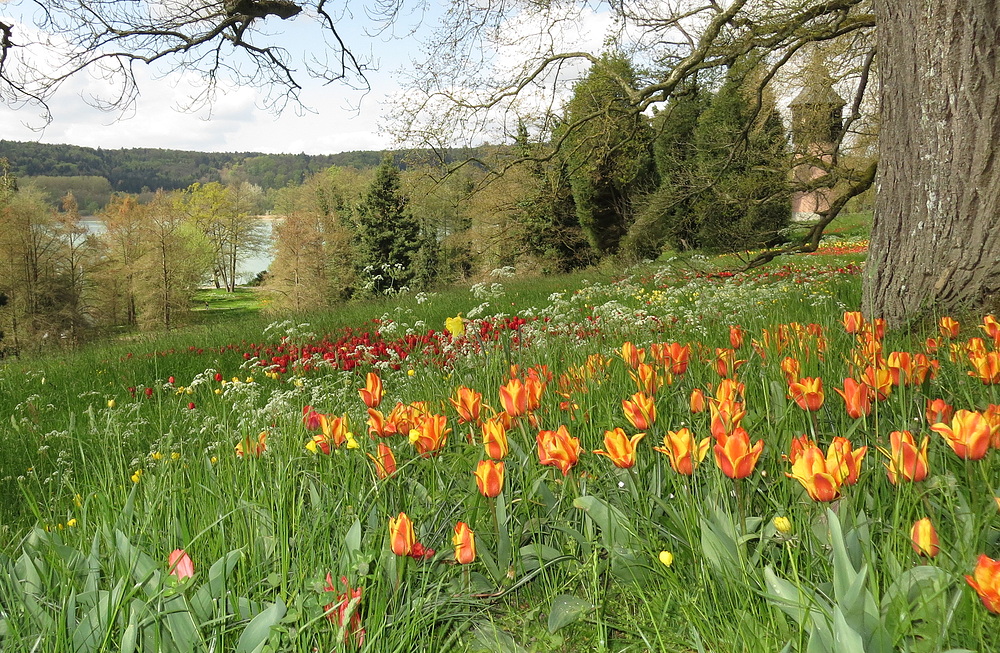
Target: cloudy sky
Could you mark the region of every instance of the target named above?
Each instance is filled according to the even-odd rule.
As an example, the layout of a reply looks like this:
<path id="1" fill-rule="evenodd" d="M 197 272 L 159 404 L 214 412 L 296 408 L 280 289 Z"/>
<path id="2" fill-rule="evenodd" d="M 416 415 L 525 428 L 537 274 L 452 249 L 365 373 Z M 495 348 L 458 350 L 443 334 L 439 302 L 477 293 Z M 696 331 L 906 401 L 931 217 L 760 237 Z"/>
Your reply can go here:
<path id="1" fill-rule="evenodd" d="M 87 103 L 86 97 L 108 91 L 106 84 L 92 74 L 79 74 L 62 87 L 50 102 L 53 121 L 47 125 L 31 107 L 15 108 L 0 104 L 0 139 L 70 144 L 108 149 L 149 147 L 204 151 L 254 151 L 277 153 L 327 154 L 355 150 L 380 150 L 395 145 L 382 128 L 386 112 L 400 92 L 397 72 L 409 66 L 411 58 L 419 56 L 420 38 L 426 35 L 430 21 L 424 16 L 424 29 L 409 35 L 405 25 L 396 27 L 397 34 L 366 35 L 363 22 L 337 24 L 355 52 L 378 61 L 378 69 L 367 76 L 372 89 L 365 94 L 336 83 L 324 86 L 316 82 L 305 87 L 301 97 L 310 110 L 304 112 L 288 108 L 279 117 L 261 108 L 261 94 L 253 88 L 229 88 L 207 109 L 189 113 L 179 109 L 191 92 L 193 77 L 140 68 L 138 72 L 140 94 L 134 111 L 125 115 L 103 112 Z M 300 57 L 323 49 L 322 42 L 309 31 L 316 25 L 303 15 L 285 22 L 270 17 L 267 27 L 292 53 Z M 583 39 L 598 45 L 603 35 L 600 25 Z M 0 13 L 11 16 L 17 3 L 0 4 Z"/>

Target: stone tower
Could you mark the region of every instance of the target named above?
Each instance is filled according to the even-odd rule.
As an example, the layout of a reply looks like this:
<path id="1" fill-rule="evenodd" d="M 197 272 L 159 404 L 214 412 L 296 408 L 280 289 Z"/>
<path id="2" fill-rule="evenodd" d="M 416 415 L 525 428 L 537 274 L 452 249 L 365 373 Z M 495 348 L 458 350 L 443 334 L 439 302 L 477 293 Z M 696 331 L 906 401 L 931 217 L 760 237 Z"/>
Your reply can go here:
<path id="1" fill-rule="evenodd" d="M 845 102 L 834 90 L 832 79 L 821 66 L 813 66 L 809 76 L 810 80 L 798 95 L 789 104 L 792 116 L 792 137 L 794 149 L 794 158 L 801 162 L 793 163 L 792 176 L 795 183 L 806 184 L 826 174 L 824 170 L 815 164 L 821 161 L 829 165 L 834 163 L 835 147 L 843 129 L 842 113 Z M 792 221 L 806 221 L 818 218 L 818 212 L 828 210 L 830 203 L 830 189 L 821 188 L 809 191 L 796 191 L 792 197 Z"/>

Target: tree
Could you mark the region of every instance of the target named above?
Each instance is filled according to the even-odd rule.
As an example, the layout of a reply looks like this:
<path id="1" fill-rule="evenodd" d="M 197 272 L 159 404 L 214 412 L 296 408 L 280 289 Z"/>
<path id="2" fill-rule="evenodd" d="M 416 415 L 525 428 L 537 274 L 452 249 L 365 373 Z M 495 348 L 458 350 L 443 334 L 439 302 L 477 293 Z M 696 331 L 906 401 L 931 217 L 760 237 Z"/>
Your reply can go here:
<path id="1" fill-rule="evenodd" d="M 556 130 L 555 138 L 562 140 L 578 220 L 592 247 L 601 255 L 615 252 L 634 218 L 633 198 L 639 188 L 650 181 L 652 172 L 651 139 L 646 121 L 628 99 L 636 76 L 629 61 L 621 55 L 606 54 L 592 66 L 586 78 L 576 85 L 567 107 L 564 126 Z"/>
<path id="2" fill-rule="evenodd" d="M 419 226 L 408 207 L 408 199 L 402 192 L 399 172 L 390 156 L 385 156 L 353 215 L 353 221 L 358 249 L 358 259 L 356 264 L 363 281 L 370 293 L 377 295 L 397 292 L 409 286 L 414 277 L 413 265 L 415 256 L 423 243 Z"/>

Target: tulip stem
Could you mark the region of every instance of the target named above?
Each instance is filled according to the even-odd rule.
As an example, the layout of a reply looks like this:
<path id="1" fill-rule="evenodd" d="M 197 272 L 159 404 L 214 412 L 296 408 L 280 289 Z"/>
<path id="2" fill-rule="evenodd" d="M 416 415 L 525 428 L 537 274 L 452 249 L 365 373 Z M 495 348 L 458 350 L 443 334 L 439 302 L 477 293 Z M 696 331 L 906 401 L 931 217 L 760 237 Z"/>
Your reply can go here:
<path id="1" fill-rule="evenodd" d="M 741 536 L 745 535 L 746 522 L 745 521 L 745 508 L 743 500 L 743 496 L 742 479 L 734 479 L 734 483 L 737 507 L 738 519 L 737 530 L 737 534 Z"/>

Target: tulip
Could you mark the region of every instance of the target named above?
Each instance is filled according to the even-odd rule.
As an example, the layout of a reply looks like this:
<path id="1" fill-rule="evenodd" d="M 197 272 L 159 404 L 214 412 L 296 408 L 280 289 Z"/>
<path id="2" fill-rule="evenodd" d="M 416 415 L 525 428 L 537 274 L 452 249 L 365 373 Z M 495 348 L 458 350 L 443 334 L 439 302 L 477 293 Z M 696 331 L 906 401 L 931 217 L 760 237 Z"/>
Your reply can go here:
<path id="1" fill-rule="evenodd" d="M 836 435 L 828 449 L 826 458 L 831 470 L 835 474 L 842 485 L 854 485 L 857 481 L 861 467 L 861 462 L 869 447 L 864 446 L 857 450 L 853 450 L 853 445 L 848 439 Z"/>
<path id="2" fill-rule="evenodd" d="M 989 404 L 983 414 L 990 426 L 991 432 L 991 447 L 995 449 L 1000 449 L 1000 405 L 994 404 Z"/>
<path id="3" fill-rule="evenodd" d="M 492 459 L 497 460 L 504 459 L 509 452 L 509 444 L 504 424 L 500 418 L 495 417 L 492 419 L 488 420 L 482 424 L 481 428 L 483 445 L 487 456 Z"/>
<path id="4" fill-rule="evenodd" d="M 759 440 L 752 448 L 747 433 L 741 429 L 739 431 L 727 437 L 715 445 L 713 449 L 716 462 L 725 475 L 734 479 L 739 479 L 747 477 L 752 473 L 764 446 L 763 440 Z"/>
<path id="5" fill-rule="evenodd" d="M 994 342 L 994 345 L 1000 347 L 1000 322 L 992 315 L 988 315 L 983 318 L 983 324 L 979 325 L 979 328 L 983 330 Z"/>
<path id="6" fill-rule="evenodd" d="M 320 425 L 322 430 L 322 434 L 337 447 L 341 446 L 351 436 L 346 415 L 338 417 L 334 417 L 326 415 L 320 415 Z M 327 449 L 324 453 L 328 453 Z"/>
<path id="7" fill-rule="evenodd" d="M 508 383 L 500 387 L 499 391 L 500 399 L 505 409 L 506 413 L 512 417 L 519 417 L 527 412 L 527 403 L 528 399 L 525 387 L 521 380 L 513 377 Z"/>
<path id="8" fill-rule="evenodd" d="M 448 317 L 445 321 L 445 329 L 454 339 L 465 334 L 465 328 L 464 321 L 460 313 L 454 317 Z"/>
<path id="9" fill-rule="evenodd" d="M 857 419 L 863 416 L 870 414 L 872 406 L 870 392 L 868 386 L 849 377 L 844 379 L 844 389 L 834 388 L 835 391 L 844 399 L 847 413 L 853 419 Z"/>
<path id="10" fill-rule="evenodd" d="M 312 453 L 320 452 L 328 456 L 331 452 L 330 442 L 325 434 L 320 433 L 315 435 L 305 444 L 305 448 Z"/>
<path id="11" fill-rule="evenodd" d="M 944 423 L 932 425 L 930 429 L 942 435 L 957 455 L 964 459 L 971 460 L 979 460 L 985 457 L 990 444 L 991 432 L 991 425 L 984 415 L 978 412 L 965 410 L 958 410 L 953 417 L 950 426 Z"/>
<path id="12" fill-rule="evenodd" d="M 645 363 L 640 363 L 635 370 L 629 372 L 639 391 L 649 395 L 654 395 L 664 382 L 664 380 L 652 366 Z M 669 378 L 666 382 L 670 383 Z"/>
<path id="13" fill-rule="evenodd" d="M 524 382 L 524 389 L 526 398 L 525 405 L 527 412 L 537 411 L 541 405 L 541 399 L 546 383 L 546 382 L 536 376 L 529 376 Z"/>
<path id="14" fill-rule="evenodd" d="M 734 350 L 738 349 L 742 346 L 744 339 L 744 332 L 741 326 L 737 325 L 731 325 L 729 328 L 729 337 L 731 346 Z"/>
<path id="15" fill-rule="evenodd" d="M 314 431 L 320 429 L 320 416 L 321 414 L 314 410 L 312 406 L 306 404 L 303 408 L 303 423 L 308 431 Z"/>
<path id="16" fill-rule="evenodd" d="M 794 464 L 807 449 L 817 446 L 815 442 L 805 434 L 797 437 L 792 440 L 788 457 L 789 461 Z"/>
<path id="17" fill-rule="evenodd" d="M 785 375 L 786 381 L 789 385 L 794 382 L 799 380 L 800 376 L 801 364 L 796 358 L 790 357 L 785 357 L 781 362 L 780 366 L 783 373 Z"/>
<path id="18" fill-rule="evenodd" d="M 692 475 L 696 466 L 705 458 L 710 444 L 710 438 L 707 437 L 696 443 L 690 430 L 686 426 L 676 431 L 668 431 L 663 438 L 664 447 L 654 447 L 654 450 L 666 454 L 671 465 L 675 472 L 688 476 Z"/>
<path id="19" fill-rule="evenodd" d="M 908 431 L 894 431 L 890 433 L 891 452 L 886 454 L 890 461 L 886 466 L 889 479 L 895 485 L 900 481 L 917 482 L 922 481 L 929 475 L 928 455 L 929 437 L 925 436 L 918 449 L 912 434 Z"/>
<path id="20" fill-rule="evenodd" d="M 492 460 L 481 460 L 478 464 L 475 473 L 476 481 L 479 492 L 485 497 L 492 498 L 498 496 L 501 492 L 503 488 L 505 463 L 502 461 L 496 462 Z"/>
<path id="21" fill-rule="evenodd" d="M 604 438 L 605 450 L 596 450 L 592 453 L 608 457 L 618 468 L 632 468 L 635 464 L 635 453 L 637 444 L 646 434 L 641 432 L 630 439 L 620 427 L 615 429 L 605 431 Z"/>
<path id="22" fill-rule="evenodd" d="M 862 313 L 858 311 L 845 311 L 843 314 L 843 322 L 846 333 L 855 334 L 861 331 L 865 323 L 865 321 Z"/>
<path id="23" fill-rule="evenodd" d="M 711 433 L 720 443 L 726 436 L 731 435 L 740 429 L 741 421 L 747 415 L 743 403 L 729 399 L 721 401 L 714 400 L 710 401 L 711 416 L 710 427 Z"/>
<path id="24" fill-rule="evenodd" d="M 834 460 L 827 460 L 820 448 L 815 445 L 806 449 L 799 454 L 793 464 L 791 473 L 785 473 L 788 477 L 796 479 L 806 490 L 809 496 L 815 501 L 828 502 L 839 497 L 841 483 L 837 473 L 838 463 Z"/>
<path id="25" fill-rule="evenodd" d="M 460 564 L 469 564 L 475 561 L 476 557 L 476 549 L 474 533 L 465 522 L 458 522 L 455 527 L 455 531 L 452 541 L 455 547 L 454 556 L 456 561 Z"/>
<path id="26" fill-rule="evenodd" d="M 666 348 L 665 352 L 671 361 L 670 368 L 670 373 L 676 375 L 681 375 L 685 373 L 689 364 L 691 349 L 690 345 L 681 345 L 678 343 L 670 343 Z"/>
<path id="27" fill-rule="evenodd" d="M 353 638 L 355 647 L 360 649 L 363 645 L 366 633 L 361 624 L 361 615 L 358 608 L 362 599 L 363 591 L 361 587 L 351 588 L 346 575 L 339 579 L 346 589 L 339 593 L 335 602 L 323 606 L 328 620 L 344 630 L 345 644 L 349 638 Z M 338 588 L 332 583 L 332 575 L 328 573 L 326 577 L 326 585 L 323 589 L 327 592 L 339 592 Z"/>
<path id="28" fill-rule="evenodd" d="M 721 377 L 731 377 L 747 360 L 737 359 L 737 355 L 734 349 L 716 348 L 716 354 L 715 367 L 717 374 Z"/>
<path id="29" fill-rule="evenodd" d="M 565 476 L 578 461 L 580 452 L 580 444 L 578 438 L 571 437 L 565 425 L 560 425 L 557 431 L 541 430 L 536 438 L 539 459 L 543 466 L 557 466 Z"/>
<path id="30" fill-rule="evenodd" d="M 476 391 L 463 386 L 458 388 L 454 398 L 449 398 L 449 401 L 458 413 L 460 424 L 474 422 L 478 423 L 480 419 L 480 415 L 482 404 L 482 394 Z"/>
<path id="31" fill-rule="evenodd" d="M 622 400 L 622 405 L 625 416 L 634 427 L 640 431 L 646 431 L 654 424 L 656 417 L 656 408 L 653 398 L 641 392 L 633 394 L 630 400 Z"/>
<path id="32" fill-rule="evenodd" d="M 238 457 L 243 458 L 245 454 L 251 454 L 258 457 L 267 449 L 266 441 L 268 436 L 268 431 L 263 431 L 258 435 L 256 443 L 248 435 L 235 446 L 235 452 Z"/>
<path id="33" fill-rule="evenodd" d="M 913 356 L 908 352 L 900 352 L 894 351 L 889 354 L 886 360 L 886 366 L 891 376 L 893 385 L 897 386 L 904 385 L 909 385 L 913 382 L 915 374 L 915 369 Z"/>
<path id="34" fill-rule="evenodd" d="M 447 417 L 443 415 L 426 415 L 421 421 L 416 428 L 410 430 L 409 439 L 421 456 L 426 458 L 437 454 L 446 444 L 448 435 L 453 430 L 447 427 Z"/>
<path id="35" fill-rule="evenodd" d="M 954 414 L 954 408 L 942 399 L 938 398 L 933 400 L 927 399 L 925 414 L 928 425 L 940 423 L 945 423 L 950 422 Z"/>
<path id="36" fill-rule="evenodd" d="M 176 577 L 178 581 L 182 581 L 187 578 L 193 577 L 195 572 L 193 562 L 189 555 L 182 549 L 176 549 L 169 554 L 168 561 L 168 574 Z"/>
<path id="37" fill-rule="evenodd" d="M 389 429 L 389 425 L 383 413 L 375 409 L 368 408 L 369 419 L 367 421 L 369 435 L 376 435 L 382 437 L 392 435 L 395 431 Z"/>
<path id="38" fill-rule="evenodd" d="M 821 408 L 824 401 L 824 396 L 821 378 L 804 377 L 798 381 L 789 384 L 789 392 L 790 396 L 802 409 L 813 412 L 817 411 Z"/>
<path id="39" fill-rule="evenodd" d="M 861 382 L 868 386 L 870 392 L 874 393 L 874 398 L 881 400 L 885 400 L 890 395 L 892 387 L 892 377 L 889 371 L 882 367 L 877 368 L 873 366 L 867 366 L 861 377 Z"/>
<path id="40" fill-rule="evenodd" d="M 397 465 L 393 451 L 388 445 L 381 442 L 377 444 L 377 456 L 366 454 L 375 463 L 376 474 L 379 479 L 385 479 L 394 474 L 397 470 Z"/>
<path id="41" fill-rule="evenodd" d="M 990 351 L 992 352 L 974 353 L 969 353 L 969 360 L 974 369 L 967 374 L 980 379 L 984 385 L 1000 384 L 1000 351 Z"/>
<path id="42" fill-rule="evenodd" d="M 778 516 L 773 518 L 772 522 L 776 530 L 783 535 L 787 535 L 791 533 L 792 529 L 792 525 L 789 519 L 783 516 Z"/>
<path id="43" fill-rule="evenodd" d="M 926 517 L 914 522 L 911 532 L 911 540 L 914 551 L 921 556 L 932 558 L 938 555 L 939 551 L 939 539 L 935 529 L 930 519 Z"/>
<path id="44" fill-rule="evenodd" d="M 621 354 L 622 358 L 629 367 L 633 369 L 637 368 L 640 363 L 644 362 L 645 358 L 645 349 L 637 348 L 632 342 L 628 341 L 621 346 Z"/>
<path id="45" fill-rule="evenodd" d="M 691 413 L 700 413 L 705 411 L 706 407 L 706 400 L 704 392 L 699 388 L 692 389 L 689 402 Z"/>
<path id="46" fill-rule="evenodd" d="M 743 396 L 745 389 L 745 384 L 730 378 L 726 378 L 721 380 L 715 392 L 715 399 L 720 403 L 728 401 L 742 401 Z"/>
<path id="47" fill-rule="evenodd" d="M 994 560 L 984 555 L 980 555 L 972 576 L 966 575 L 966 580 L 979 596 L 985 608 L 995 614 L 1000 614 L 1000 560 Z"/>
<path id="48" fill-rule="evenodd" d="M 390 541 L 390 547 L 393 553 L 398 556 L 406 556 L 411 555 L 416 541 L 412 522 L 405 512 L 400 512 L 397 518 L 390 518 L 388 526 Z"/>
<path id="49" fill-rule="evenodd" d="M 381 379 L 375 372 L 369 372 L 366 376 L 366 384 L 364 388 L 358 390 L 360 397 L 367 407 L 371 409 L 377 409 L 381 403 L 384 394 Z"/>
<path id="50" fill-rule="evenodd" d="M 408 434 L 412 429 L 417 428 L 428 413 L 426 402 L 412 402 L 406 405 L 399 401 L 386 418 L 388 433 L 401 433 Z"/>
<path id="51" fill-rule="evenodd" d="M 946 338 L 955 338 L 959 335 L 960 327 L 959 322 L 949 316 L 945 316 L 939 319 L 939 330 L 942 336 Z"/>

